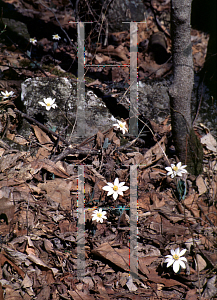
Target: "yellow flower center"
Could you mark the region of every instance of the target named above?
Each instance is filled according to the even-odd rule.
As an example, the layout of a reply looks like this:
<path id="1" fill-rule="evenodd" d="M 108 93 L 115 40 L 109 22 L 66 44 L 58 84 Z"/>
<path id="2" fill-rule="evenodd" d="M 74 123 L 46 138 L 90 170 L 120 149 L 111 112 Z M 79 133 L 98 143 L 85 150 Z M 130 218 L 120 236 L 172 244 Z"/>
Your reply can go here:
<path id="1" fill-rule="evenodd" d="M 175 254 L 174 253 L 173 258 L 174 260 L 178 260 L 179 259 L 179 255 Z"/>
<path id="2" fill-rule="evenodd" d="M 173 169 L 175 172 L 178 171 L 178 167 L 176 166 L 174 166 Z"/>
<path id="3" fill-rule="evenodd" d="M 98 218 L 101 218 L 102 217 L 102 213 L 98 212 L 97 215 Z"/>
<path id="4" fill-rule="evenodd" d="M 122 128 L 125 126 L 123 125 L 125 124 L 121 123 L 118 125 Z"/>
<path id="5" fill-rule="evenodd" d="M 116 191 L 118 190 L 118 186 L 113 186 L 113 190 Z"/>
<path id="6" fill-rule="evenodd" d="M 51 104 L 49 103 L 47 103 L 47 106 L 51 106 Z"/>

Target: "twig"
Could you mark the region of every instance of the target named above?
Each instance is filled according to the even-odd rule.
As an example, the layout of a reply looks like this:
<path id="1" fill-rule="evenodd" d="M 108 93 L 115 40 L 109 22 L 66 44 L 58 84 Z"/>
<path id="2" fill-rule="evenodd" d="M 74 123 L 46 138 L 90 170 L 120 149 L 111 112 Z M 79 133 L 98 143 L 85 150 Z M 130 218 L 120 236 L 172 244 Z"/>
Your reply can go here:
<path id="1" fill-rule="evenodd" d="M 210 224 L 213 228 L 215 226 L 211 220 L 210 220 L 208 216 L 204 211 L 200 204 L 197 203 L 198 207 L 200 210 L 204 215 L 204 216 Z"/>
<path id="2" fill-rule="evenodd" d="M 18 48 L 20 47 L 16 44 L 6 35 L 7 38 L 16 48 L 17 49 L 21 52 L 22 52 L 22 54 L 32 62 L 47 78 L 48 76 L 44 70 L 33 60 L 32 59 L 32 58 L 27 55 L 21 48 Z"/>
<path id="3" fill-rule="evenodd" d="M 73 149 L 70 147 L 69 147 L 65 150 L 59 155 L 54 159 L 53 160 L 55 163 L 66 157 L 70 154 L 85 155 L 97 155 L 101 152 L 100 150 L 82 149 Z"/>
<path id="4" fill-rule="evenodd" d="M 167 37 L 171 39 L 171 35 L 167 32 L 168 31 L 164 29 L 161 24 L 157 17 L 157 12 L 159 15 L 159 11 L 153 7 L 152 2 L 151 0 L 149 2 L 149 4 L 151 9 L 153 14 L 154 14 L 154 18 L 159 30 L 163 32 L 164 32 L 164 33 Z"/>
<path id="5" fill-rule="evenodd" d="M 43 6 L 48 10 L 52 12 L 54 16 L 62 31 L 63 31 L 67 38 L 71 46 L 75 47 L 75 46 L 72 42 L 66 31 L 63 29 L 57 17 L 56 16 L 56 15 L 51 8 L 48 7 L 42 3 L 43 2 L 39 0 L 39 3 Z"/>
<path id="6" fill-rule="evenodd" d="M 46 132 L 58 138 L 68 146 L 70 145 L 70 143 L 56 133 L 49 129 L 45 126 L 36 120 L 34 118 L 30 117 L 24 113 L 16 109 L 14 109 L 14 112 L 18 113 L 23 117 L 28 120 L 36 124 Z"/>
<path id="7" fill-rule="evenodd" d="M 203 93 L 203 87 L 204 79 L 203 77 L 202 85 L 202 89 L 200 98 L 199 103 L 197 110 L 197 111 L 196 115 L 192 124 L 192 128 L 194 125 L 194 124 L 198 117 L 201 105 L 202 101 Z"/>
<path id="8" fill-rule="evenodd" d="M 141 140 L 139 137 L 142 133 L 144 128 L 145 128 L 146 124 L 145 124 L 141 130 L 138 135 L 139 136 L 134 139 L 134 140 L 128 143 L 124 146 L 118 147 L 117 150 L 125 150 L 133 145 L 136 141 Z"/>

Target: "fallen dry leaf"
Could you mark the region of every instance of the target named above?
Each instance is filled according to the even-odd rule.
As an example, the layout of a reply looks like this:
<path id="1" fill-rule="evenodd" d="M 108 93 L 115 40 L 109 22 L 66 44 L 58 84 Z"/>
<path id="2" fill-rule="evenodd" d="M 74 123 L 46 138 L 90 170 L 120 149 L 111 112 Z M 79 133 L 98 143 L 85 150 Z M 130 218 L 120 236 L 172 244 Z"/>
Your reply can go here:
<path id="1" fill-rule="evenodd" d="M 211 133 L 209 133 L 207 134 L 201 138 L 201 143 L 206 146 L 207 149 L 214 152 L 215 154 L 217 151 L 217 142 L 214 137 L 213 137 Z"/>
<path id="2" fill-rule="evenodd" d="M 30 163 L 31 167 L 32 168 L 37 170 L 37 172 L 42 169 L 44 169 L 53 174 L 62 178 L 68 178 L 70 177 L 68 173 L 63 170 L 62 168 L 60 169 L 57 165 L 57 164 L 52 161 L 48 159 L 44 159 L 42 160 L 38 159 Z"/>
<path id="3" fill-rule="evenodd" d="M 196 180 L 197 188 L 198 186 L 199 195 L 200 195 L 204 194 L 207 190 L 206 186 L 203 179 L 201 175 L 199 175 Z"/>

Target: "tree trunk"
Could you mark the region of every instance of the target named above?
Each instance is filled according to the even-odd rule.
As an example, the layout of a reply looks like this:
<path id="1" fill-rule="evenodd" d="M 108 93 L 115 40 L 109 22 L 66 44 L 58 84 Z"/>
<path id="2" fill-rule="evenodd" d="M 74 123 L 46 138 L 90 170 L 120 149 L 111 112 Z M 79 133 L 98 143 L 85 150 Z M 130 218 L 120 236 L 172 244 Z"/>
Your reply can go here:
<path id="1" fill-rule="evenodd" d="M 170 98 L 172 131 L 177 154 L 182 163 L 187 163 L 189 167 L 201 160 L 201 156 L 198 161 L 199 154 L 196 152 L 201 152 L 200 144 L 192 129 L 191 114 L 191 95 L 193 87 L 194 79 L 193 60 L 192 56 L 191 33 L 190 16 L 191 18 L 191 6 L 192 0 L 172 0 L 171 5 L 171 29 L 173 49 L 172 49 L 174 73 L 174 79 L 169 91 Z M 189 170 L 193 173 L 197 173 L 201 171 Z M 195 153 L 196 157 L 192 157 Z"/>

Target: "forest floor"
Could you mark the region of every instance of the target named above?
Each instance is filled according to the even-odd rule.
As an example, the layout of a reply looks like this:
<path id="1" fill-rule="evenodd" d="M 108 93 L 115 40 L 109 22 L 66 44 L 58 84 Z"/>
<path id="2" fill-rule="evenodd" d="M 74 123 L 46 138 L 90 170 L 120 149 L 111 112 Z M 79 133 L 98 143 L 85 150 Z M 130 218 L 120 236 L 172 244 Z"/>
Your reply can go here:
<path id="1" fill-rule="evenodd" d="M 88 300 L 97 299 L 184 299 L 188 300 L 205 299 L 216 299 L 217 241 L 217 164 L 216 159 L 217 143 L 205 125 L 195 128 L 195 132 L 202 142 L 204 155 L 202 175 L 184 174 L 182 183 L 186 192 L 180 192 L 177 179 L 167 175 L 166 167 L 178 163 L 172 144 L 172 135 L 169 117 L 159 124 L 150 119 L 152 127 L 152 141 L 144 145 L 144 141 L 114 128 L 101 132 L 77 145 L 67 146 L 56 137 L 52 137 L 38 125 L 31 123 L 32 132 L 28 139 L 19 135 L 20 115 L 16 113 L 16 104 L 20 102 L 21 84 L 26 78 L 64 76 L 76 80 L 77 30 L 72 14 L 71 4 L 62 0 L 52 0 L 52 10 L 49 1 L 32 1 L 4 0 L 2 19 L 5 24 L 10 16 L 14 18 L 17 28 L 23 23 L 27 25 L 20 35 L 14 32 L 9 25 L 5 28 L 1 25 L 0 50 L 1 74 L 0 84 L 1 92 L 13 91 L 15 96 L 1 99 L 0 104 L 0 171 L 0 299 L 12 300 L 31 299 L 43 300 L 78 299 Z M 154 79 L 164 77 L 172 72 L 170 55 L 171 43 L 166 21 L 162 19 L 169 14 L 170 1 L 152 1 L 153 7 L 148 6 L 149 12 L 144 23 L 138 25 L 138 74 L 140 80 L 148 78 Z M 85 64 L 129 64 L 130 54 L 129 50 L 130 36 L 128 31 L 110 35 L 108 45 L 102 47 L 102 40 L 98 42 L 99 26 L 87 34 L 85 50 Z M 129 69 L 124 67 L 102 68 L 100 76 L 97 67 L 89 67 L 88 74 L 94 79 L 90 85 L 96 85 L 102 89 L 106 87 L 108 81 L 129 83 Z M 192 28 L 192 44 L 195 72 L 203 68 L 209 36 Z M 165 61 L 159 64 L 157 54 L 146 44 L 153 34 L 159 32 L 159 23 L 162 32 L 166 32 Z M 167 268 L 164 257 L 178 248 L 187 250 L 185 254 L 187 261 L 186 268 L 174 273 L 172 266 Z M 116 177 L 129 188 L 115 200 L 102 189 L 109 182 L 114 182 Z M 93 211 L 100 207 L 106 212 L 106 219 L 101 223 L 92 220 Z M 84 276 L 79 276 L 78 268 L 80 262 L 78 249 L 84 250 L 85 270 Z M 85 221 L 81 218 L 80 196 L 85 199 Z M 83 233 L 85 244 L 83 249 L 77 238 L 83 234 L 78 228 L 84 228 Z M 133 205 L 137 210 L 137 227 L 133 226 Z M 51 40 L 55 33 L 62 37 L 59 41 Z M 29 43 L 29 37 L 37 39 L 37 44 L 33 45 Z M 62 156 L 70 148 L 76 150 Z M 137 189 L 136 201 L 134 193 Z"/>

